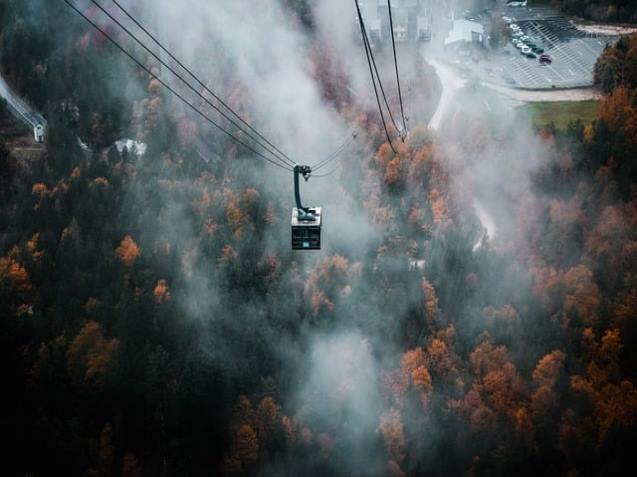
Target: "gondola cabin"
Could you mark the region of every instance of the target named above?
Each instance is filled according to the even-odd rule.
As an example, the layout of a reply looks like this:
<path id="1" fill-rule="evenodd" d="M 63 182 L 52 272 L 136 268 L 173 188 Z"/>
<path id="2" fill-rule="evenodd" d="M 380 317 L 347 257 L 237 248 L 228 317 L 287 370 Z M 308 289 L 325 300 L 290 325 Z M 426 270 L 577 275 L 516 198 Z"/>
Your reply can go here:
<path id="1" fill-rule="evenodd" d="M 293 250 L 321 250 L 322 207 L 321 207 L 307 209 L 311 213 L 307 214 L 299 213 L 299 208 L 293 208 L 291 223 L 291 237 Z"/>

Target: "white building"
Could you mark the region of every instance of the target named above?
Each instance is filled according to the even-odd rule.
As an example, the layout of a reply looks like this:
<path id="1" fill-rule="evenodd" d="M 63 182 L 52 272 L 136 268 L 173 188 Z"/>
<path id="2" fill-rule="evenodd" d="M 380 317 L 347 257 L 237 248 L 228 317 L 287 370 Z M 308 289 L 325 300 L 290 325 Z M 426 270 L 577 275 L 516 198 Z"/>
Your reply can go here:
<path id="1" fill-rule="evenodd" d="M 22 114 L 25 121 L 31 126 L 33 133 L 34 140 L 38 143 L 43 143 L 45 139 L 47 125 L 47 121 L 38 113 L 34 112 L 27 112 Z"/>
<path id="2" fill-rule="evenodd" d="M 454 20 L 452 29 L 444 41 L 445 46 L 455 44 L 461 42 L 479 44 L 484 44 L 485 39 L 484 30 L 484 26 L 480 23 L 474 21 L 461 19 L 462 20 Z"/>
<path id="3" fill-rule="evenodd" d="M 33 129 L 34 136 L 34 140 L 38 143 L 43 143 L 45 138 L 45 130 L 44 125 L 40 124 L 37 124 Z"/>
<path id="4" fill-rule="evenodd" d="M 431 27 L 432 23 L 431 4 L 434 0 L 391 0 L 392 16 L 394 29 L 393 34 L 396 42 L 417 41 L 428 41 L 431 37 Z M 371 40 L 387 42 L 391 39 L 391 30 L 387 0 L 360 0 L 359 3 L 365 24 Z"/>

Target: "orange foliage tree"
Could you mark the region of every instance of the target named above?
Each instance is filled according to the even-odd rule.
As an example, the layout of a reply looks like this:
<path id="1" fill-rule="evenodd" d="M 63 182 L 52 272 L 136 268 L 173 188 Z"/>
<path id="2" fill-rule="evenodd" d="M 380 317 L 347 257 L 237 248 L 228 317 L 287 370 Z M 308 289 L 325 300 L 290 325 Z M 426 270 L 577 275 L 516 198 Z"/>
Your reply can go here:
<path id="1" fill-rule="evenodd" d="M 27 293 L 31 291 L 32 287 L 29 274 L 25 267 L 19 263 L 18 259 L 19 251 L 15 246 L 6 258 L 0 258 L 0 284 L 6 283 L 14 290 L 19 293 Z"/>
<path id="2" fill-rule="evenodd" d="M 571 377 L 571 385 L 572 389 L 585 395 L 593 405 L 594 411 L 591 417 L 597 437 L 598 443 L 602 443 L 612 429 L 629 428 L 637 423 L 637 390 L 631 381 L 621 378 L 620 366 L 619 362 L 623 346 L 620 335 L 619 330 L 607 330 L 598 344 L 593 330 L 589 328 L 584 331 L 583 340 L 589 355 L 589 361 L 586 368 L 586 376 L 578 375 Z"/>
<path id="3" fill-rule="evenodd" d="M 75 375 L 80 376 L 86 381 L 101 381 L 108 371 L 111 364 L 120 344 L 118 339 L 114 338 L 109 340 L 104 338 L 102 328 L 100 324 L 93 321 L 89 321 L 73 340 L 67 351 L 67 363 L 70 371 Z"/>
<path id="4" fill-rule="evenodd" d="M 555 390 L 555 386 L 563 370 L 563 366 L 566 356 L 564 352 L 557 350 L 548 354 L 541 358 L 532 374 L 533 383 L 536 388 L 531 397 L 530 407 L 532 415 L 536 420 L 549 415 L 550 411 L 554 409 L 557 403 L 557 396 Z"/>
<path id="5" fill-rule="evenodd" d="M 405 458 L 405 441 L 404 428 L 400 412 L 393 408 L 381 415 L 378 430 L 383 437 L 386 448 L 393 462 L 400 468 Z"/>
<path id="6" fill-rule="evenodd" d="M 129 453 L 124 456 L 122 468 L 122 477 L 142 477 L 141 469 L 140 468 L 137 459 L 134 454 Z"/>
<path id="7" fill-rule="evenodd" d="M 432 378 L 427 367 L 425 354 L 422 348 L 416 348 L 405 353 L 401 359 L 401 370 L 404 377 L 412 384 L 415 389 L 419 391 L 422 404 L 425 407 L 433 390 Z"/>
<path id="8" fill-rule="evenodd" d="M 116 249 L 116 253 L 124 265 L 129 266 L 133 265 L 136 260 L 140 254 L 140 250 L 138 246 L 130 235 L 126 235 L 123 239 L 120 244 Z"/>
<path id="9" fill-rule="evenodd" d="M 564 276 L 564 283 L 566 290 L 566 295 L 564 301 L 564 308 L 566 312 L 575 312 L 586 326 L 591 326 L 596 323 L 601 300 L 599 288 L 594 282 L 592 273 L 586 266 L 581 265 L 571 268 Z"/>
<path id="10" fill-rule="evenodd" d="M 161 304 L 168 302 L 172 298 L 167 284 L 165 280 L 161 279 L 157 283 L 153 291 L 155 297 L 156 303 Z"/>

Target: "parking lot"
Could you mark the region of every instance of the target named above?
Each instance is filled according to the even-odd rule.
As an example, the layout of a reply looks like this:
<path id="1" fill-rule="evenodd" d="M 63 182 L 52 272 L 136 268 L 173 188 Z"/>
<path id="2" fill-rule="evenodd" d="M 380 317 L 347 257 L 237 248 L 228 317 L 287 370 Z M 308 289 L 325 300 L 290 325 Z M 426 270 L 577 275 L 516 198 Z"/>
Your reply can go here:
<path id="1" fill-rule="evenodd" d="M 552 63 L 541 65 L 537 58 L 527 58 L 510 42 L 497 56 L 495 62 L 497 75 L 492 75 L 508 86 L 529 89 L 579 88 L 593 85 L 593 72 L 596 61 L 607 45 L 616 41 L 617 37 L 586 34 L 579 30 L 566 19 L 550 7 L 512 7 L 505 10 L 503 15 L 509 17 L 512 23 L 517 24 L 525 35 L 531 38 L 536 45 L 541 46 L 552 59 Z"/>

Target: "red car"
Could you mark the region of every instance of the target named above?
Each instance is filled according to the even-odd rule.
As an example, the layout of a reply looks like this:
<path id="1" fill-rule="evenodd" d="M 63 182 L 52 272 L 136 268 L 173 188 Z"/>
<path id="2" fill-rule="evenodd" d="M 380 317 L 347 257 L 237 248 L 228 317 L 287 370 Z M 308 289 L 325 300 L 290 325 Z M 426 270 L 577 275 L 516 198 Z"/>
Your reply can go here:
<path id="1" fill-rule="evenodd" d="M 551 64 L 552 62 L 552 58 L 550 55 L 546 54 L 541 54 L 539 58 L 540 65 L 541 64 Z"/>

